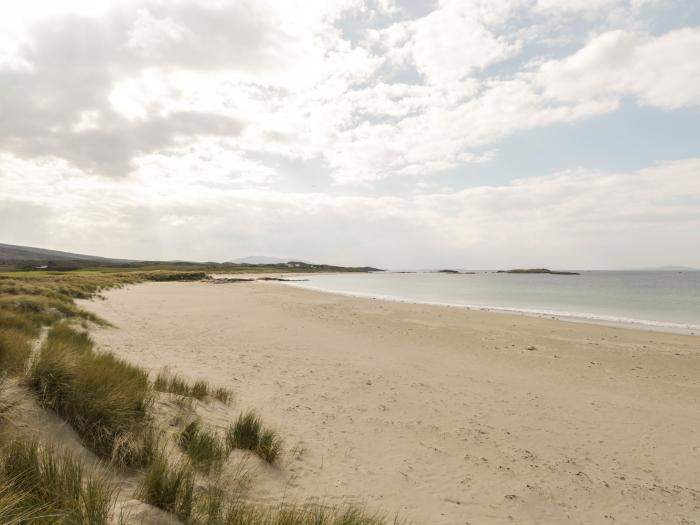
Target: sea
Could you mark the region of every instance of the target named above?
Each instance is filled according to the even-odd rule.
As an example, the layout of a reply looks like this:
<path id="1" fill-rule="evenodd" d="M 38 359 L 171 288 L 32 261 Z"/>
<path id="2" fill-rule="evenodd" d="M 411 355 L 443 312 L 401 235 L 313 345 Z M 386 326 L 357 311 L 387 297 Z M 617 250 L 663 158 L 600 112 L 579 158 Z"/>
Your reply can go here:
<path id="1" fill-rule="evenodd" d="M 309 275 L 308 281 L 289 283 L 305 288 L 354 296 L 417 303 L 442 305 L 544 316 L 606 324 L 616 324 L 700 335 L 700 271 L 583 271 L 578 275 L 516 274 L 482 271 L 469 274 L 463 273 L 458 274 L 431 272 L 388 272 Z"/>

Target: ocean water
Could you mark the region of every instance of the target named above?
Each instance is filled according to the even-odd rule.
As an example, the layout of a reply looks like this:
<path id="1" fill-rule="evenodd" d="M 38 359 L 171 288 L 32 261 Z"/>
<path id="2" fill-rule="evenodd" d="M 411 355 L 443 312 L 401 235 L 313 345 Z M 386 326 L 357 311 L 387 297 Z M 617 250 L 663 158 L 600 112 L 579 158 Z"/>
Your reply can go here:
<path id="1" fill-rule="evenodd" d="M 351 295 L 421 303 L 438 304 L 568 318 L 605 323 L 614 323 L 700 334 L 700 272 L 634 271 L 586 271 L 578 275 L 564 276 L 540 274 L 512 274 L 485 272 L 470 274 L 414 273 L 391 273 L 310 275 L 308 282 L 296 282 L 295 286 Z"/>

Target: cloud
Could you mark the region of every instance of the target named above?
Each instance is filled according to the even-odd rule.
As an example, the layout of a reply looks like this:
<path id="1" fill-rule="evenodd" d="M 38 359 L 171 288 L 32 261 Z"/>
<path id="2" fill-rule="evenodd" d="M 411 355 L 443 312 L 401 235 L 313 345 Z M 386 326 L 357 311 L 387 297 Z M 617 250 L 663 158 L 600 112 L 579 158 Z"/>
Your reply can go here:
<path id="1" fill-rule="evenodd" d="M 535 11 L 547 11 L 574 12 L 589 11 L 604 10 L 624 4 L 624 0 L 537 0 L 535 7 Z"/>
<path id="2" fill-rule="evenodd" d="M 538 81 L 547 96 L 566 101 L 586 99 L 617 99 L 623 96 L 633 96 L 643 105 L 670 109 L 700 105 L 700 55 L 700 28 L 683 28 L 655 37 L 619 30 L 609 31 L 595 37 L 584 47 L 572 55 L 560 60 L 547 61 L 539 68 Z"/>
<path id="3" fill-rule="evenodd" d="M 147 2 L 138 11 L 128 6 L 98 17 L 71 14 L 36 23 L 30 33 L 30 41 L 20 48 L 18 60 L 27 66 L 0 68 L 0 108 L 3 118 L 0 122 L 0 148 L 28 157 L 52 157 L 62 158 L 90 171 L 111 176 L 123 176 L 129 173 L 136 156 L 169 146 L 177 136 L 238 135 L 244 126 L 241 121 L 232 116 L 177 109 L 165 117 L 148 108 L 140 120 L 128 120 L 113 109 L 109 96 L 115 84 L 152 66 L 207 70 L 223 68 L 230 70 L 261 71 L 285 59 L 283 50 L 288 41 L 272 20 L 258 15 L 255 4 L 243 2 L 215 6 L 182 2 L 167 4 Z M 92 126 L 84 127 L 85 115 L 91 115 Z"/>
<path id="4" fill-rule="evenodd" d="M 424 75 L 428 84 L 437 85 L 464 80 L 476 69 L 480 69 L 511 56 L 520 49 L 519 42 L 509 34 L 497 34 L 491 27 L 502 25 L 514 9 L 510 2 L 492 2 L 443 0 L 434 12 L 408 25 L 412 34 L 409 44 L 417 70 Z"/>
<path id="5" fill-rule="evenodd" d="M 690 264 L 700 256 L 700 247 L 686 241 L 700 229 L 700 158 L 669 162 L 630 172 L 596 172 L 577 170 L 494 185 L 484 185 L 451 192 L 428 187 L 410 195 L 378 196 L 306 192 L 284 192 L 271 187 L 253 189 L 247 184 L 210 184 L 221 179 L 205 171 L 206 164 L 187 163 L 177 172 L 175 160 L 166 171 L 142 165 L 129 182 L 84 175 L 61 163 L 40 164 L 6 156 L 0 158 L 0 183 L 4 188 L 0 209 L 6 209 L 9 202 L 15 224 L 30 216 L 39 216 L 51 229 L 38 229 L 32 237 L 37 243 L 74 250 L 148 258 L 179 258 L 186 252 L 189 258 L 227 260 L 248 253 L 288 253 L 304 259 L 341 263 L 372 264 L 395 268 L 458 265 L 475 268 L 548 265 L 562 267 L 632 267 L 667 263 Z M 5 221 L 0 233 L 5 239 L 18 239 Z M 28 201 L 25 177 L 29 175 L 36 185 Z M 14 203 L 21 199 L 28 204 L 23 213 Z"/>
<path id="6" fill-rule="evenodd" d="M 391 2 L 373 5 L 375 11 L 359 0 L 294 3 L 141 0 L 91 12 L 88 4 L 74 3 L 72 12 L 34 21 L 12 65 L 0 69 L 0 113 L 0 148 L 28 158 L 60 157 L 89 172 L 114 177 L 127 177 L 143 157 L 177 146 L 179 142 L 213 135 L 225 137 L 241 158 L 252 155 L 316 160 L 328 167 L 330 177 L 340 184 L 367 184 L 394 177 L 425 177 L 487 158 L 483 151 L 511 133 L 561 122 L 572 122 L 615 110 L 623 96 L 631 96 L 646 106 L 674 108 L 697 104 L 698 62 L 698 29 L 684 28 L 656 36 L 621 29 L 600 33 L 576 51 L 558 59 L 533 58 L 529 49 L 561 27 L 548 25 L 548 11 L 573 12 L 592 4 L 519 1 L 443 0 L 424 16 L 404 19 L 400 8 Z M 367 20 L 386 20 L 356 42 L 345 39 L 337 24 L 346 14 L 364 13 Z M 629 3 L 608 1 L 631 15 L 640 9 Z"/>
<path id="7" fill-rule="evenodd" d="M 4 146 L 18 154 L 28 157 L 56 157 L 69 161 L 86 172 L 119 177 L 132 171 L 134 157 L 167 148 L 186 136 L 207 136 L 211 135 L 234 136 L 241 132 L 243 125 L 234 119 L 207 113 L 187 112 L 174 113 L 165 118 L 155 117 L 145 122 L 132 122 L 109 113 L 105 115 L 97 111 L 89 115 L 89 124 L 85 124 L 85 113 L 80 113 L 81 118 L 71 130 L 49 130 L 29 127 L 22 136 L 15 135 L 0 141 L 0 146 Z M 13 126 L 10 120 L 6 127 Z"/>

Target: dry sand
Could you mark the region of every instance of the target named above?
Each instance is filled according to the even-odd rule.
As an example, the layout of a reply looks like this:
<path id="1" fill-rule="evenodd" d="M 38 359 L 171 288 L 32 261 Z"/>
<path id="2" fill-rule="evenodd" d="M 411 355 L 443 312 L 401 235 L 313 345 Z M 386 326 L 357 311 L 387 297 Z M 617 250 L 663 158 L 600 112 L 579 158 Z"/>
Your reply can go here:
<path id="1" fill-rule="evenodd" d="M 115 324 L 118 329 L 95 329 L 97 344 L 154 371 L 166 366 L 191 379 L 203 379 L 235 389 L 238 399 L 232 407 L 216 406 L 205 413 L 209 423 L 223 428 L 241 410 L 254 407 L 283 434 L 295 454 L 288 454 L 280 469 L 259 467 L 254 492 L 262 501 L 299 500 L 314 496 L 329 504 L 352 499 L 424 524 L 553 523 L 700 523 L 700 338 L 461 309 L 352 298 L 300 289 L 277 283 L 149 283 L 107 292 L 105 301 L 81 302 L 84 306 Z"/>

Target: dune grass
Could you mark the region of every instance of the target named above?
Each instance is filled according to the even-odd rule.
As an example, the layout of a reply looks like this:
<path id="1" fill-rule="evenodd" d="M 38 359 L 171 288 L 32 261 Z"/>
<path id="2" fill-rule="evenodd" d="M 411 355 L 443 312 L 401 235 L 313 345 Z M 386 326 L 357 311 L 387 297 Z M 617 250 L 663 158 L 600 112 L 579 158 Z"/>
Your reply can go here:
<path id="1" fill-rule="evenodd" d="M 75 429 L 87 447 L 101 457 L 120 460 L 128 465 L 139 461 L 138 454 L 134 454 L 132 444 L 147 427 L 147 410 L 152 400 L 150 385 L 147 372 L 120 359 L 110 353 L 94 351 L 93 343 L 88 335 L 64 324 L 56 324 L 50 331 L 39 355 L 29 370 L 27 382 L 37 394 L 41 405 L 59 414 Z"/>
<path id="2" fill-rule="evenodd" d="M 39 520 L 41 508 L 32 507 L 29 503 L 27 496 L 23 493 L 17 492 L 12 485 L 3 480 L 0 480 L 0 523 L 7 525 L 15 525 L 34 522 L 39 524 Z"/>
<path id="3" fill-rule="evenodd" d="M 153 386 L 156 391 L 175 394 L 182 396 L 190 397 L 190 387 L 186 381 L 178 375 L 170 372 L 168 369 L 163 369 L 158 374 L 153 382 Z"/>
<path id="4" fill-rule="evenodd" d="M 193 465 L 203 470 L 210 471 L 211 467 L 222 462 L 228 456 L 228 452 L 225 442 L 212 431 L 203 428 L 197 419 L 186 426 L 184 430 L 178 435 L 178 444 L 188 457 Z"/>
<path id="5" fill-rule="evenodd" d="M 0 328 L 0 371 L 7 373 L 18 373 L 22 371 L 27 360 L 31 352 L 31 344 L 26 334 L 18 330 L 6 328 Z"/>
<path id="6" fill-rule="evenodd" d="M 174 515 L 187 523 L 192 514 L 195 482 L 195 474 L 193 468 L 187 463 L 183 462 L 172 466 L 162 454 L 154 458 L 147 470 L 135 496 L 139 499 Z"/>
<path id="7" fill-rule="evenodd" d="M 234 395 L 232 391 L 226 388 L 222 387 L 216 387 L 211 393 L 211 397 L 217 400 L 226 405 L 230 405 L 233 401 Z"/>
<path id="8" fill-rule="evenodd" d="M 11 420 L 11 416 L 13 411 L 18 405 L 20 401 L 20 396 L 15 386 L 8 381 L 6 377 L 0 376 L 0 424 Z"/>
<path id="9" fill-rule="evenodd" d="M 249 411 L 239 415 L 237 419 L 227 430 L 226 437 L 227 443 L 230 449 L 246 449 L 254 452 L 263 459 L 271 464 L 275 463 L 281 454 L 283 446 L 283 440 L 274 430 L 264 427 L 260 418 L 254 411 Z"/>
<path id="10" fill-rule="evenodd" d="M 0 453 L 0 523 L 21 523 L 44 524 L 67 523 L 79 525 L 107 525 L 110 521 L 115 495 L 114 489 L 103 475 L 87 474 L 82 464 L 69 453 L 59 451 L 52 447 L 42 447 L 35 441 L 16 440 L 5 446 Z"/>
<path id="11" fill-rule="evenodd" d="M 6 298 L 0 297 L 0 334 L 0 373 L 9 374 L 16 374 L 23 371 L 25 363 L 31 352 L 31 341 L 39 335 L 41 323 L 20 313 L 9 308 L 2 309 L 1 305 L 11 304 Z"/>
<path id="12" fill-rule="evenodd" d="M 372 514 L 359 507 L 348 506 L 344 508 L 337 508 L 312 505 L 282 505 L 270 507 L 250 505 L 241 501 L 227 504 L 214 517 L 206 516 L 207 521 L 201 521 L 207 525 L 348 525 L 385 525 L 389 523 L 386 518 L 378 514 Z"/>
<path id="13" fill-rule="evenodd" d="M 201 401 L 211 397 L 225 404 L 230 404 L 233 398 L 233 393 L 229 390 L 221 387 L 215 388 L 205 381 L 199 380 L 191 385 L 179 375 L 166 368 L 158 373 L 153 383 L 153 387 L 156 391 L 175 394 L 186 397 L 190 397 Z"/>
<path id="14" fill-rule="evenodd" d="M 379 514 L 372 514 L 357 506 L 331 507 L 310 504 L 302 505 L 281 504 L 272 506 L 251 504 L 244 498 L 242 493 L 232 493 L 224 488 L 218 483 L 197 483 L 197 474 L 189 463 L 171 464 L 161 455 L 149 468 L 136 494 L 137 498 L 141 500 L 173 514 L 188 525 L 385 525 L 389 523 L 385 517 Z M 398 523 L 395 519 L 392 523 Z"/>

